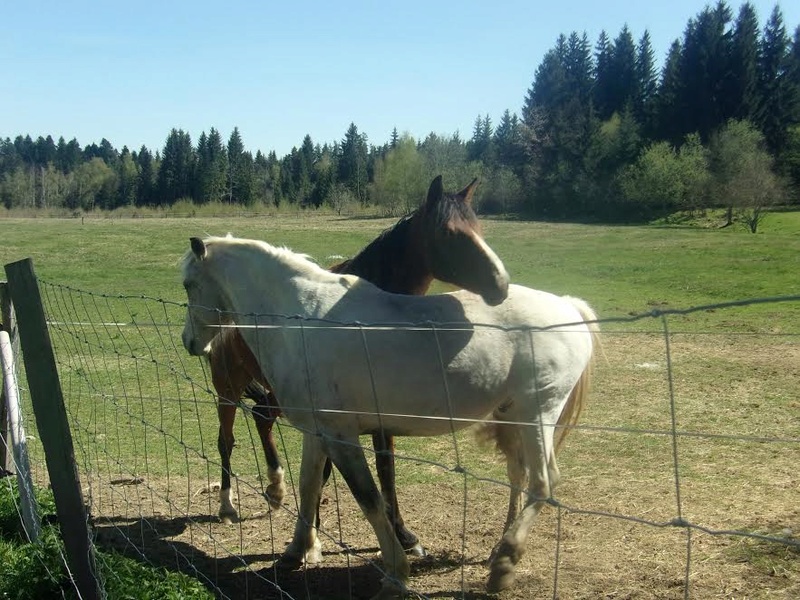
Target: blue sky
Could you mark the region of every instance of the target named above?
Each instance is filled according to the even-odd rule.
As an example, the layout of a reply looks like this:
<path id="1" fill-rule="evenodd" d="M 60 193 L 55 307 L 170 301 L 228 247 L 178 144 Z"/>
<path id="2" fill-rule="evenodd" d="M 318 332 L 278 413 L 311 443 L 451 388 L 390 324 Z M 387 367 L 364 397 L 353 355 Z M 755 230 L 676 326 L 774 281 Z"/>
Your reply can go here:
<path id="1" fill-rule="evenodd" d="M 311 1 L 285 2 L 227 0 L 96 2 L 68 0 L 8 1 L 0 12 L 0 138 L 21 134 L 75 137 L 84 146 L 105 137 L 116 147 L 161 149 L 171 128 L 183 128 L 196 141 L 201 132 L 216 126 L 225 140 L 237 125 L 247 149 L 286 154 L 308 134 L 318 143 L 340 141 L 351 121 L 377 145 L 388 140 L 393 127 L 421 139 L 431 131 L 470 137 L 475 116 L 489 114 L 495 124 L 506 108 L 518 113 L 542 57 L 561 33 L 586 32 L 593 46 L 602 29 L 613 39 L 626 23 L 637 40 L 647 28 L 659 63 L 674 39 L 681 36 L 687 22 L 708 3 L 698 0 L 635 2 L 628 0 L 497 1 L 423 2 L 383 2 Z M 800 2 L 779 2 L 789 36 L 800 22 Z M 775 2 L 754 1 L 762 29 Z M 741 4 L 729 3 L 736 15 Z"/>

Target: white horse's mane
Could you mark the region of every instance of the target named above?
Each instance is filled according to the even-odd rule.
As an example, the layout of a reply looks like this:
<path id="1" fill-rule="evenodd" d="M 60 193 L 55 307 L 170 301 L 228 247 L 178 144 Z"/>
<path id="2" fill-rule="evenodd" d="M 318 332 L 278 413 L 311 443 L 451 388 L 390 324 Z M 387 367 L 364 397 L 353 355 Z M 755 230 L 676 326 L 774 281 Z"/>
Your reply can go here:
<path id="1" fill-rule="evenodd" d="M 238 238 L 229 233 L 225 236 L 207 236 L 203 238 L 203 242 L 213 250 L 213 246 L 239 246 L 256 248 L 267 252 L 272 255 L 286 259 L 291 263 L 306 263 L 316 269 L 324 270 L 316 261 L 313 257 L 307 254 L 295 252 L 287 246 L 275 246 L 264 241 L 244 238 Z M 182 270 L 184 273 L 187 266 L 192 260 L 194 256 L 192 250 L 188 250 L 184 256 L 182 262 Z"/>

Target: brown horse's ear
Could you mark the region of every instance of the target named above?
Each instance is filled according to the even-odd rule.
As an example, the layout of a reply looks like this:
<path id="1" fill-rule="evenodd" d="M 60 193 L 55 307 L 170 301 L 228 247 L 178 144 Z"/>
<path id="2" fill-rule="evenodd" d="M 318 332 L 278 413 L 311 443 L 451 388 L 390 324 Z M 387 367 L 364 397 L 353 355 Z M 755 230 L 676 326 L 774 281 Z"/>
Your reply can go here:
<path id="1" fill-rule="evenodd" d="M 444 193 L 442 179 L 442 175 L 437 175 L 433 180 L 430 185 L 427 197 L 426 204 L 428 205 L 432 205 L 439 202 L 442 198 Z"/>
<path id="2" fill-rule="evenodd" d="M 201 260 L 205 257 L 207 253 L 207 249 L 205 243 L 200 238 L 194 237 L 190 237 L 190 243 L 192 251 L 196 257 L 196 258 Z"/>
<path id="3" fill-rule="evenodd" d="M 474 193 L 478 186 L 480 182 L 478 178 L 476 177 L 464 189 L 457 194 L 458 197 L 462 198 L 465 203 L 471 204 Z"/>

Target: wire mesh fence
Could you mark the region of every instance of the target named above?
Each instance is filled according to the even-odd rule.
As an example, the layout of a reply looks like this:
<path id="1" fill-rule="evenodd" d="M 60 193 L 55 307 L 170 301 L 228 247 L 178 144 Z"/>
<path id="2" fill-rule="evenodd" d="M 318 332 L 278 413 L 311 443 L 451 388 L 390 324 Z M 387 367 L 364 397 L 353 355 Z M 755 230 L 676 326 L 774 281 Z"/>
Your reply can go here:
<path id="1" fill-rule="evenodd" d="M 800 301 L 799 297 L 746 300 L 680 310 L 659 310 L 601 321 L 603 347 L 588 408 L 566 441 L 559 460 L 563 480 L 537 522 L 518 568 L 518 584 L 503 597 L 728 597 L 759 589 L 788 598 L 800 590 L 798 531 L 800 527 L 800 407 L 796 393 L 800 366 L 799 332 L 780 320 L 747 331 L 691 327 L 693 317 L 713 311 L 722 316 L 761 303 L 776 307 Z M 299 502 L 297 493 L 302 433 L 280 419 L 276 429 L 289 490 L 281 510 L 271 510 L 266 500 L 267 468 L 253 419 L 252 405 L 240 399 L 232 461 L 234 500 L 240 519 L 228 525 L 218 519 L 221 464 L 218 447 L 217 402 L 205 360 L 189 357 L 179 341 L 186 307 L 156 298 L 99 294 L 40 280 L 41 288 L 95 542 L 150 564 L 190 573 L 221 598 L 362 598 L 378 592 L 382 570 L 374 535 L 342 480 L 335 475 L 324 490 L 319 514 L 324 562 L 289 572 L 276 565 L 292 535 Z M 502 530 L 510 492 L 502 458 L 468 431 L 440 437 L 400 439 L 396 450 L 398 496 L 405 517 L 428 553 L 412 561 L 411 593 L 423 597 L 483 597 L 488 557 Z M 46 486 L 49 478 L 28 417 L 30 458 L 38 485 Z"/>

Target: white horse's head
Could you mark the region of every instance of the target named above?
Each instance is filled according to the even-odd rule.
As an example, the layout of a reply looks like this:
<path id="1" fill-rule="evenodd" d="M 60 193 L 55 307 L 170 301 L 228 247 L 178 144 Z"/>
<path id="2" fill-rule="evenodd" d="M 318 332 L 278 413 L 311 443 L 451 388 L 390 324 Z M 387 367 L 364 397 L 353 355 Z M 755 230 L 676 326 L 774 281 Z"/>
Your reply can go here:
<path id="1" fill-rule="evenodd" d="M 194 237 L 190 239 L 191 249 L 184 258 L 182 266 L 183 284 L 187 294 L 188 302 L 186 319 L 182 337 L 183 345 L 191 355 L 200 355 L 207 353 L 212 340 L 220 331 L 220 326 L 232 323 L 230 304 L 220 285 L 210 272 L 209 265 L 209 250 L 204 240 Z"/>

